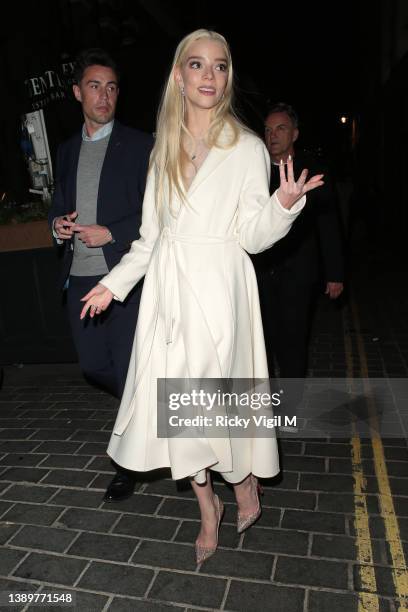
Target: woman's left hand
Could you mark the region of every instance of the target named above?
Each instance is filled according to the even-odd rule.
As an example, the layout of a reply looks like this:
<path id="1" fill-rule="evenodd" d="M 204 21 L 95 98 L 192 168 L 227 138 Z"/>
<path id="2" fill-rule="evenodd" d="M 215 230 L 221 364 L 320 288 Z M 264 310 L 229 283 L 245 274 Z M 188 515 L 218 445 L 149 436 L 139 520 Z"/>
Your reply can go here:
<path id="1" fill-rule="evenodd" d="M 80 314 L 80 320 L 84 319 L 89 309 L 89 315 L 92 319 L 96 315 L 98 315 L 105 311 L 109 306 L 113 298 L 113 293 L 101 284 L 98 283 L 95 287 L 88 292 L 81 300 L 82 302 L 86 302 Z"/>
<path id="2" fill-rule="evenodd" d="M 319 174 L 312 177 L 306 182 L 308 170 L 304 168 L 297 182 L 295 181 L 293 167 L 293 160 L 290 155 L 287 161 L 287 175 L 286 177 L 285 166 L 282 159 L 279 166 L 280 176 L 280 186 L 277 191 L 277 194 L 279 201 L 284 208 L 289 209 L 304 195 L 309 191 L 324 184 L 323 178 L 324 174 Z"/>

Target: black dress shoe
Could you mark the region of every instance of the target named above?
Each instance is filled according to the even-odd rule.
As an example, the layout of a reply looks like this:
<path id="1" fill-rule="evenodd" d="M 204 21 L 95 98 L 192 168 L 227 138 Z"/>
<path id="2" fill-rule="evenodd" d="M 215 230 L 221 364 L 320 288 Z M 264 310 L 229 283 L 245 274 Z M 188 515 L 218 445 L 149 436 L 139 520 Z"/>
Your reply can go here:
<path id="1" fill-rule="evenodd" d="M 107 489 L 103 499 L 104 502 L 117 502 L 122 501 L 132 496 L 135 488 L 136 481 L 134 477 L 124 472 L 120 471 L 114 477 Z"/>

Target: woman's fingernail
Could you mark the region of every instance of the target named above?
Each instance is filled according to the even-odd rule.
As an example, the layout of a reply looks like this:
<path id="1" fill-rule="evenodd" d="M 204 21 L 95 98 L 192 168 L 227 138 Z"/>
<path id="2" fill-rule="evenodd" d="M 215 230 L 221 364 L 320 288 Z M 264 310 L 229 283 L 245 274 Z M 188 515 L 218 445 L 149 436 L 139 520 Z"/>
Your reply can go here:
<path id="1" fill-rule="evenodd" d="M 291 161 L 292 159 L 292 157 L 289 153 L 288 160 Z"/>
<path id="2" fill-rule="evenodd" d="M 283 160 L 281 157 L 280 161 L 280 165 L 283 165 Z"/>

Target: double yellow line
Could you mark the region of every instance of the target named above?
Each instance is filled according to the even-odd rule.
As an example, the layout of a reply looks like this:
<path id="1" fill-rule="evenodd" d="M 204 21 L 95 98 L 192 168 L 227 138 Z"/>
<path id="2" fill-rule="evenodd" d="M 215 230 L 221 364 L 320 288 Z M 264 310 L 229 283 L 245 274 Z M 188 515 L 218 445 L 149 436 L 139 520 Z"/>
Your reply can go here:
<path id="1" fill-rule="evenodd" d="M 392 573 L 396 595 L 399 600 L 399 612 L 408 612 L 408 573 L 390 487 L 382 441 L 378 433 L 379 429 L 375 403 L 370 392 L 366 354 L 361 332 L 358 308 L 352 295 L 350 301 L 351 319 L 356 335 L 360 374 L 363 379 L 364 393 L 367 399 L 373 456 L 379 492 L 380 508 L 385 527 L 386 536 L 392 560 Z M 370 532 L 365 490 L 366 488 L 361 456 L 361 441 L 353 422 L 352 449 L 352 464 L 354 483 L 355 521 L 356 543 L 360 568 L 360 577 L 362 590 L 359 594 L 359 603 L 358 612 L 379 612 L 379 606 Z M 347 333 L 346 316 L 344 313 L 344 330 L 347 376 L 352 386 L 353 372 L 353 349 L 350 335 Z"/>

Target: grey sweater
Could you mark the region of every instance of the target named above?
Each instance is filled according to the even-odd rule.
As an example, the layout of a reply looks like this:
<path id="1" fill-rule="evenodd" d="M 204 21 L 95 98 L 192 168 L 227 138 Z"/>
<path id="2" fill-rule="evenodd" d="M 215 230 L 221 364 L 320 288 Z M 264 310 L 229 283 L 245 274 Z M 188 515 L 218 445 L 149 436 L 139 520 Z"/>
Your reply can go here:
<path id="1" fill-rule="evenodd" d="M 94 141 L 82 141 L 78 164 L 77 177 L 77 186 L 76 209 L 78 215 L 76 222 L 82 225 L 96 224 L 97 216 L 97 202 L 100 176 L 110 136 Z M 91 276 L 104 275 L 109 271 L 101 247 L 87 247 L 75 233 L 73 259 L 70 274 L 76 276 Z"/>

